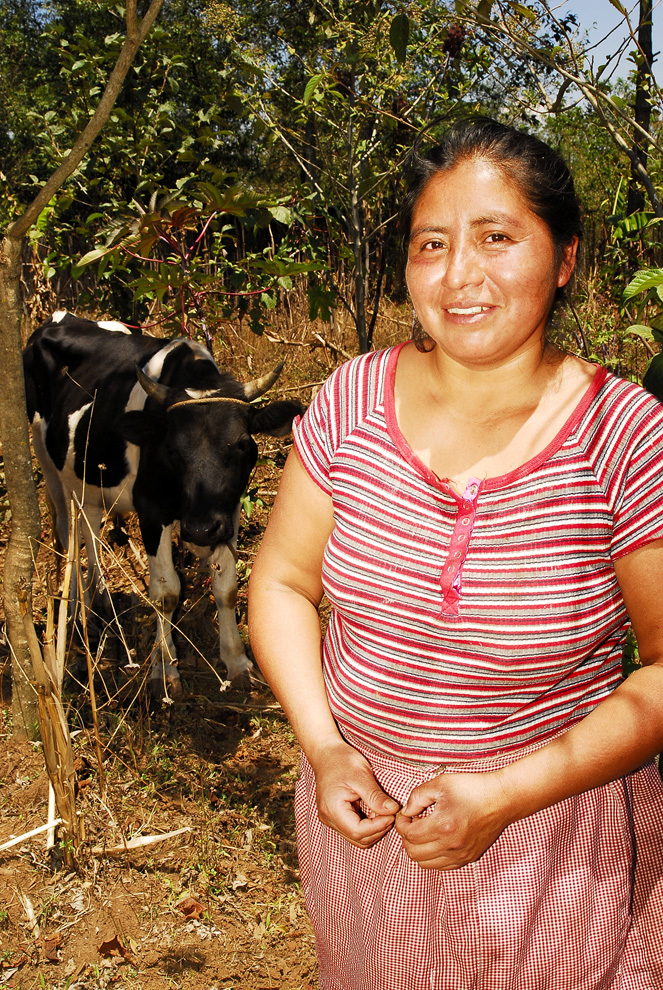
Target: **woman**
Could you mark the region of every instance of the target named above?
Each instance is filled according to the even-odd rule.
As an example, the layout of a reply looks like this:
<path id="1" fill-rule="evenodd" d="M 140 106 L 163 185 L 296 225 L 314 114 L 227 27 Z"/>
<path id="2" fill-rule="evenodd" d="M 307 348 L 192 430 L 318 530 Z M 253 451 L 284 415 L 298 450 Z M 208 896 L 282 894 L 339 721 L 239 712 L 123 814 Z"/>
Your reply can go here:
<path id="1" fill-rule="evenodd" d="M 302 880 L 316 935 L 322 990 L 648 990 L 663 987 L 660 928 L 663 887 L 663 791 L 652 759 L 663 747 L 663 498 L 663 411 L 651 395 L 547 343 L 545 333 L 556 299 L 572 274 L 582 228 L 572 180 L 562 160 L 545 144 L 502 125 L 485 121 L 455 126 L 427 159 L 416 161 L 402 217 L 408 287 L 424 339 L 360 357 L 334 372 L 295 431 L 295 451 L 289 459 L 251 583 L 251 631 L 256 657 L 293 725 L 304 753 L 296 803 Z M 621 683 L 621 656 L 630 616 L 644 666 Z M 333 610 L 322 653 L 317 608 L 324 588 Z"/>

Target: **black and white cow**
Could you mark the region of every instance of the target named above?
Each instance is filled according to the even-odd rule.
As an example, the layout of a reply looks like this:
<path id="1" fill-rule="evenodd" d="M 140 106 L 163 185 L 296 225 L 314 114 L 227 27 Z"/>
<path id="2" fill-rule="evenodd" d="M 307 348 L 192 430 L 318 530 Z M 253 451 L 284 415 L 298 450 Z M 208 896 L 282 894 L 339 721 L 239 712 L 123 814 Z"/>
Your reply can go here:
<path id="1" fill-rule="evenodd" d="M 281 366 L 258 381 L 243 385 L 218 367 L 205 348 L 187 339 L 165 340 L 132 333 L 120 323 L 96 323 L 60 311 L 33 333 L 24 351 L 27 403 L 34 443 L 54 510 L 58 539 L 65 548 L 68 544 L 69 504 L 73 494 L 83 508 L 83 537 L 87 550 L 90 588 L 104 588 L 97 566 L 96 542 L 104 514 L 136 511 L 149 564 L 149 596 L 157 605 L 157 649 L 151 675 L 152 692 L 168 699 L 167 685 L 175 697 L 180 690 L 170 623 L 180 595 L 180 582 L 172 561 L 172 525 L 179 520 L 182 540 L 210 566 L 212 591 L 217 605 L 221 658 L 231 683 L 245 683 L 251 666 L 235 623 L 236 581 L 235 556 L 240 497 L 258 457 L 253 433 L 285 437 L 302 406 L 294 400 L 252 405 L 277 379 Z"/>

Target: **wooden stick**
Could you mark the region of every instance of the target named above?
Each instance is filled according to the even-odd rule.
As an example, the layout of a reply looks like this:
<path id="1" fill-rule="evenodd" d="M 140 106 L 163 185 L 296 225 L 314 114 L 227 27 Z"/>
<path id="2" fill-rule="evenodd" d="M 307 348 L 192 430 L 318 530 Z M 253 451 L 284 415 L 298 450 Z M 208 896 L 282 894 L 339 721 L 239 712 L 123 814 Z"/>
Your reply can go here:
<path id="1" fill-rule="evenodd" d="M 2 851 L 12 847 L 25 840 L 29 839 L 50 829 L 55 829 L 58 825 L 63 824 L 63 819 L 57 818 L 46 823 L 30 831 L 12 839 L 0 845 L 0 851 Z"/>

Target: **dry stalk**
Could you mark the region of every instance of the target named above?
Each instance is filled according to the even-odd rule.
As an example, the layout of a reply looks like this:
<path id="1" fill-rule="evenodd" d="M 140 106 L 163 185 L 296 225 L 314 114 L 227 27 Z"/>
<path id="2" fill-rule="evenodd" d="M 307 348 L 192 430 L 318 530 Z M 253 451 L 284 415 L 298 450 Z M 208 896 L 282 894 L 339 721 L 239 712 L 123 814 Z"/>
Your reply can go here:
<path id="1" fill-rule="evenodd" d="M 19 836 L 16 836 L 0 845 L 0 851 L 6 850 L 22 842 L 26 841 L 51 829 L 54 829 L 57 825 L 62 824 L 63 820 L 59 818 L 51 820 L 49 817 L 49 821 L 45 824 L 37 827 Z"/>
<path id="2" fill-rule="evenodd" d="M 56 681 L 61 686 L 64 674 L 66 654 L 67 626 L 69 599 L 75 555 L 75 507 L 72 500 L 70 507 L 69 537 L 62 592 L 58 617 L 58 626 L 55 663 Z"/>
<path id="3" fill-rule="evenodd" d="M 76 553 L 76 563 L 77 585 L 81 601 L 79 610 L 82 634 L 87 666 L 89 690 L 98 768 L 99 787 L 102 800 L 105 799 L 105 776 L 103 766 L 103 755 L 98 722 L 96 695 L 94 687 L 94 665 L 89 642 L 87 623 L 87 612 L 83 599 L 83 588 L 80 552 Z M 70 531 L 70 541 L 73 537 L 74 546 L 78 549 L 81 545 L 78 536 L 78 516 L 76 512 L 73 527 Z M 91 566 L 89 560 L 87 565 Z"/>
<path id="4" fill-rule="evenodd" d="M 75 774 L 73 762 L 73 752 L 66 718 L 58 692 L 58 688 L 44 662 L 40 645 L 28 606 L 28 596 L 25 587 L 20 587 L 18 591 L 19 604 L 35 676 L 38 701 L 38 715 L 46 769 L 54 790 L 56 803 L 67 837 L 72 841 L 74 850 L 79 844 L 78 822 L 76 812 L 74 786 Z M 65 848 L 65 858 L 71 862 L 71 851 Z"/>

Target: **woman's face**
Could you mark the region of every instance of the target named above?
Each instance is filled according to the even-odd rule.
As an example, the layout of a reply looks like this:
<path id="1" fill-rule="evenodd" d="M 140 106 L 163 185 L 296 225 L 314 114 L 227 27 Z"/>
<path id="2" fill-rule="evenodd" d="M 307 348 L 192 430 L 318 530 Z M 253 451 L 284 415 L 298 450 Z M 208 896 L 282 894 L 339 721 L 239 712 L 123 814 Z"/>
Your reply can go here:
<path id="1" fill-rule="evenodd" d="M 427 334 L 450 357 L 466 366 L 494 366 L 503 364 L 541 342 L 557 288 L 566 284 L 574 268 L 577 238 L 564 250 L 561 262 L 556 258 L 553 240 L 545 222 L 533 213 L 517 185 L 491 164 L 480 159 L 465 160 L 449 171 L 439 173 L 426 184 L 413 212 L 407 264 L 407 283 L 417 316 Z"/>

